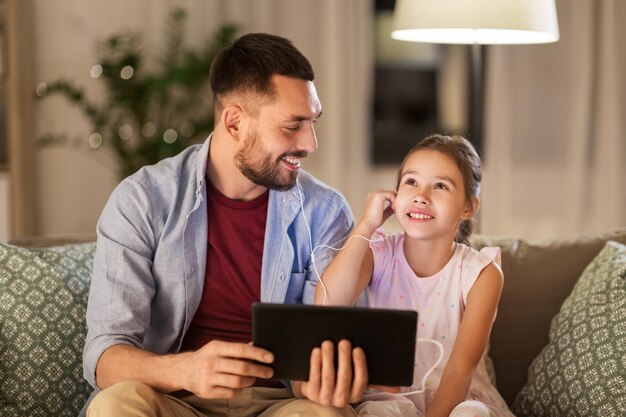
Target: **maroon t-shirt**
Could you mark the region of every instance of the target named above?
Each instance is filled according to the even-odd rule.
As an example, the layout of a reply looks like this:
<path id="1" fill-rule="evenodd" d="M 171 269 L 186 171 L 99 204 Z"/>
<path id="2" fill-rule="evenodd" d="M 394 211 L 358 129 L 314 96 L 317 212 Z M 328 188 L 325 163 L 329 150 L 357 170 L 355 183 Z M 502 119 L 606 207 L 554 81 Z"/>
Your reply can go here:
<path id="1" fill-rule="evenodd" d="M 262 260 L 269 191 L 250 201 L 231 200 L 220 193 L 207 180 L 208 242 L 205 282 L 201 302 L 183 341 L 181 350 L 196 350 L 213 339 L 246 343 L 251 341 L 251 305 L 260 300 L 260 289 Z"/>

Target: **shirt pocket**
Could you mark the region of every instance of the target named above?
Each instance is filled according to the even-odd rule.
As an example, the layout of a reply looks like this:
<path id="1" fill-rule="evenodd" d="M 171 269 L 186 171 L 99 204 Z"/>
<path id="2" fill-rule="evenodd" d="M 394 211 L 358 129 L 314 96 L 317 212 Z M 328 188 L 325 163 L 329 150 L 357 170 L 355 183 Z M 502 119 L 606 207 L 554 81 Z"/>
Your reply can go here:
<path id="1" fill-rule="evenodd" d="M 306 272 L 294 272 L 291 273 L 287 290 L 284 303 L 287 304 L 297 304 L 302 302 L 303 293 L 306 280 Z"/>

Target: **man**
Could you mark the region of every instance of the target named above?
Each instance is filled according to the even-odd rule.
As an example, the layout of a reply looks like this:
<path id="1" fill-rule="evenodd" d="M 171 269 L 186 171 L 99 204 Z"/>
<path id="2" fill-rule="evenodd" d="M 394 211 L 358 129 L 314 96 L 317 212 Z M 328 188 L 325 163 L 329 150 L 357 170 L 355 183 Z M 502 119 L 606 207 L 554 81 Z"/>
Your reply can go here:
<path id="1" fill-rule="evenodd" d="M 318 276 L 336 253 L 325 245 L 338 247 L 354 224 L 345 198 L 300 169 L 300 160 L 318 148 L 314 125 L 323 112 L 313 82 L 314 74 L 309 61 L 287 39 L 267 34 L 247 34 L 217 55 L 210 72 L 215 102 L 216 129 L 203 145 L 193 146 L 174 157 L 144 168 L 122 182 L 114 191 L 98 223 L 98 240 L 87 314 L 88 331 L 84 353 L 84 375 L 97 392 L 87 411 L 89 416 L 160 415 L 184 416 L 218 415 L 278 417 L 291 415 L 355 416 L 348 403 L 359 399 L 368 380 L 363 351 L 344 341 L 339 344 L 339 366 L 334 370 L 334 346 L 328 341 L 312 352 L 310 381 L 293 383 L 290 389 L 271 379 L 272 353 L 251 345 L 251 304 L 256 301 L 287 303 L 311 303 Z"/>

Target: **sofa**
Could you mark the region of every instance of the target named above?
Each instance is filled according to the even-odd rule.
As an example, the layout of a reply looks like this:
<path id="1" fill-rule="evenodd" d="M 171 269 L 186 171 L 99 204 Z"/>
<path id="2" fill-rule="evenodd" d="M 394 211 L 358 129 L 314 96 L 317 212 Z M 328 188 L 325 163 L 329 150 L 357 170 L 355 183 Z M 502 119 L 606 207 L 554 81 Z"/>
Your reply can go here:
<path id="1" fill-rule="evenodd" d="M 478 235 L 471 242 L 476 247 L 501 246 L 505 283 L 497 317 L 493 328 L 488 355 L 491 360 L 496 385 L 517 416 L 626 416 L 626 228 L 605 233 L 536 240 Z M 92 388 L 82 378 L 82 350 L 85 333 L 85 310 L 95 243 L 37 239 L 16 241 L 11 244 L 0 244 L 0 417 L 76 416 Z"/>

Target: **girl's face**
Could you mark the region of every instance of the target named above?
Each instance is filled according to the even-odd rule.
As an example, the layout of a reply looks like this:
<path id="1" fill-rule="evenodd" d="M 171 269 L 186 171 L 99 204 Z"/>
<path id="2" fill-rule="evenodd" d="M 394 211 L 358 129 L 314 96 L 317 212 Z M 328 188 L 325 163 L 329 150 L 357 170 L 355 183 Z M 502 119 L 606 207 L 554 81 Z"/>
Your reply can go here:
<path id="1" fill-rule="evenodd" d="M 446 238 L 453 241 L 461 220 L 471 218 L 475 211 L 471 202 L 466 201 L 463 178 L 460 170 L 452 158 L 446 154 L 436 150 L 423 149 L 413 152 L 406 161 L 402 171 L 394 207 L 396 217 L 407 235 L 416 239 L 423 239 Z"/>

